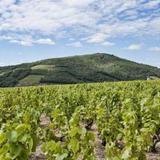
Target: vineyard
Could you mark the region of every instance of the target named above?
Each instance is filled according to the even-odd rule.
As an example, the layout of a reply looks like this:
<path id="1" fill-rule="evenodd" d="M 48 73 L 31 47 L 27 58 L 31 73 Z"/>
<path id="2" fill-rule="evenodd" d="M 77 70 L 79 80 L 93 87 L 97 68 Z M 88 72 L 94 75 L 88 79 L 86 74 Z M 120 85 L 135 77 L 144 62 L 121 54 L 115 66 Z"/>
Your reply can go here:
<path id="1" fill-rule="evenodd" d="M 143 160 L 150 159 L 158 160 L 160 157 L 160 81 L 134 81 L 132 82 L 104 83 L 86 84 L 64 85 L 30 87 L 4 88 L 0 89 L 0 160 L 32 160 L 36 159 L 51 160 L 136 160 Z"/>

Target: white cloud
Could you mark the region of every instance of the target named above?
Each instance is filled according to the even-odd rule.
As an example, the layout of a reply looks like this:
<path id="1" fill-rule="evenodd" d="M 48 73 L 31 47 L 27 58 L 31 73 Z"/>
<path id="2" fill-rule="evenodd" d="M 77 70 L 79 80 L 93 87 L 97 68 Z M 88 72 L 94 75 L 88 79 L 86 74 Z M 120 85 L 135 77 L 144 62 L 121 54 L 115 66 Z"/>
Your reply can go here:
<path id="1" fill-rule="evenodd" d="M 89 37 L 88 38 L 87 42 L 90 43 L 99 43 L 104 42 L 106 38 L 106 34 L 102 33 L 96 33 L 91 36 Z"/>
<path id="2" fill-rule="evenodd" d="M 26 39 L 24 40 L 10 40 L 10 42 L 15 43 L 17 43 L 24 46 L 31 46 L 35 44 L 48 45 L 55 45 L 55 42 L 50 39 L 35 39 L 37 40 L 30 39 Z"/>
<path id="3" fill-rule="evenodd" d="M 130 50 L 139 50 L 143 47 L 142 46 L 141 44 L 132 44 L 128 46 L 127 49 Z"/>
<path id="4" fill-rule="evenodd" d="M 82 43 L 80 42 L 72 42 L 74 43 L 70 43 L 66 45 L 69 46 L 73 47 L 78 48 L 82 47 Z"/>
<path id="5" fill-rule="evenodd" d="M 79 0 L 81 1 L 75 0 L 63 0 L 64 4 L 69 6 L 76 7 L 83 7 L 88 5 L 93 2 L 95 1 L 93 0 Z"/>
<path id="6" fill-rule="evenodd" d="M 7 10 L 7 8 L 8 8 L 13 5 L 14 5 L 15 1 L 16 0 L 1 0 L 0 3 L 0 13 L 1 13 Z"/>
<path id="7" fill-rule="evenodd" d="M 8 42 L 14 43 L 21 44 L 19 45 L 26 46 L 32 46 L 33 44 L 33 42 L 32 41 L 28 41 L 18 40 L 11 40 Z"/>
<path id="8" fill-rule="evenodd" d="M 160 54 L 160 47 L 153 47 L 148 50 L 155 52 L 159 52 Z"/>
<path id="9" fill-rule="evenodd" d="M 121 0 L 79 0 L 81 1 L 75 0 L 22 0 L 18 3 L 15 3 L 16 0 L 0 0 L 0 36 L 9 36 L 16 35 L 12 41 L 8 38 L 4 39 L 11 42 L 14 41 L 23 45 L 42 44 L 40 43 L 53 45 L 56 40 L 66 38 L 69 40 L 71 38 L 78 39 L 76 38 L 82 39 L 83 37 L 83 41 L 87 43 L 96 43 L 101 44 L 111 39 L 128 36 L 132 37 L 143 36 L 156 36 L 156 37 L 160 36 L 160 21 L 158 9 L 155 8 L 160 4 L 159 0 L 153 0 L 148 2 L 144 1 L 131 0 L 127 1 Z M 18 37 L 21 35 L 26 36 L 30 36 L 30 38 L 26 41 Z M 156 9 L 151 12 L 146 12 L 147 9 Z"/>
<path id="10" fill-rule="evenodd" d="M 34 43 L 39 44 L 45 44 L 50 45 L 54 45 L 56 43 L 54 41 L 48 38 L 46 39 L 39 39 L 34 41 Z"/>
<path id="11" fill-rule="evenodd" d="M 55 43 L 54 41 L 48 38 L 46 39 L 41 39 L 43 38 L 39 39 L 34 39 L 30 36 L 24 35 L 20 36 L 15 34 L 16 35 L 8 36 L 9 35 L 3 36 L 5 35 L 1 36 L 0 35 L 0 40 L 7 40 L 12 43 L 16 43 L 24 46 L 31 46 L 35 44 L 48 45 L 54 45 Z"/>
<path id="12" fill-rule="evenodd" d="M 153 29 L 154 30 L 149 32 L 152 34 L 157 33 L 157 37 L 160 37 L 160 17 L 155 18 L 157 19 L 153 19 L 149 25 L 151 26 L 149 27 Z"/>
<path id="13" fill-rule="evenodd" d="M 111 47 L 115 45 L 113 42 L 106 41 L 102 43 L 102 45 L 107 47 Z"/>
<path id="14" fill-rule="evenodd" d="M 144 8 L 147 9 L 152 9 L 159 6 L 160 5 L 160 1 L 158 0 L 152 0 L 150 1 L 144 5 Z"/>

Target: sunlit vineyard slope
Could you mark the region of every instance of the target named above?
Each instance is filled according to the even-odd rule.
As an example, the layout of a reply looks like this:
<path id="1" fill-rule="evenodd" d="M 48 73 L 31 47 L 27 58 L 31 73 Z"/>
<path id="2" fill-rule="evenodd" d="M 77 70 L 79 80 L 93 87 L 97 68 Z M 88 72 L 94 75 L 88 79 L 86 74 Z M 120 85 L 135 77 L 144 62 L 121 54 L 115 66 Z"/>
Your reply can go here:
<path id="1" fill-rule="evenodd" d="M 39 87 L 15 88 L 0 89 L 0 160 L 22 160 L 33 159 L 38 156 L 43 159 L 52 160 L 78 160 L 76 159 L 87 160 L 101 159 L 112 160 L 145 160 L 152 153 L 158 157 L 160 150 L 160 81 L 137 81 L 135 82 L 106 83 L 71 85 L 63 85 Z"/>

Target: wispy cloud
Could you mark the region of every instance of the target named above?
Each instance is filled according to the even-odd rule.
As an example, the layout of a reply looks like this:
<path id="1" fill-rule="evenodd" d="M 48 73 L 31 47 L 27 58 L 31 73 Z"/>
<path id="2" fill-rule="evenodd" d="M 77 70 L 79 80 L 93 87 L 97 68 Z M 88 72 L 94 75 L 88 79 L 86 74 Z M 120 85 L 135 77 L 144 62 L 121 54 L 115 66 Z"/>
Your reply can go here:
<path id="1" fill-rule="evenodd" d="M 142 48 L 142 44 L 133 44 L 129 45 L 126 49 L 134 51 L 135 50 L 140 50 Z"/>
<path id="2" fill-rule="evenodd" d="M 8 35 L 4 36 L 6 35 L 0 36 L 0 40 L 7 40 L 12 43 L 16 43 L 24 46 L 31 46 L 35 44 L 50 45 L 54 45 L 55 43 L 54 41 L 48 38 L 45 39 L 41 38 L 37 39 L 33 39 L 33 37 L 29 35 L 28 36 L 26 35 L 21 35 L 23 36 L 19 35 L 15 34 L 16 35 L 10 35 L 10 36 Z"/>
<path id="3" fill-rule="evenodd" d="M 147 9 L 153 9 L 159 7 L 160 3 L 160 1 L 158 0 L 152 0 L 148 2 L 149 3 L 144 4 L 144 8 Z"/>
<path id="4" fill-rule="evenodd" d="M 76 47 L 74 48 L 79 48 L 83 46 L 81 42 L 75 42 L 67 44 L 67 46 Z"/>
<path id="5" fill-rule="evenodd" d="M 0 36 L 2 37 L 6 36 L 7 38 L 1 38 L 1 39 L 21 44 L 22 45 L 45 44 L 53 45 L 57 41 L 60 39 L 69 39 L 71 38 L 78 39 L 76 38 L 83 39 L 83 43 L 91 43 L 104 44 L 106 40 L 107 42 L 118 37 L 132 36 L 130 37 L 139 36 L 160 36 L 160 19 L 159 14 L 160 0 L 145 1 L 129 0 L 131 1 L 117 0 L 101 0 L 103 1 L 95 0 L 53 0 L 55 1 L 47 0 L 21 0 L 17 3 L 16 0 L 4 0 L 0 2 Z M 26 40 L 18 37 L 22 37 L 20 36 L 31 37 Z M 12 35 L 16 35 L 13 39 L 8 38 Z"/>
<path id="6" fill-rule="evenodd" d="M 100 43 L 104 42 L 106 38 L 106 34 L 104 33 L 96 33 L 94 34 L 89 37 L 88 38 L 87 42 L 90 43 Z"/>
<path id="7" fill-rule="evenodd" d="M 102 43 L 102 45 L 107 47 L 111 47 L 115 45 L 115 43 L 107 41 L 106 41 Z"/>
<path id="8" fill-rule="evenodd" d="M 148 50 L 155 52 L 159 52 L 160 54 L 160 47 L 152 47 Z"/>

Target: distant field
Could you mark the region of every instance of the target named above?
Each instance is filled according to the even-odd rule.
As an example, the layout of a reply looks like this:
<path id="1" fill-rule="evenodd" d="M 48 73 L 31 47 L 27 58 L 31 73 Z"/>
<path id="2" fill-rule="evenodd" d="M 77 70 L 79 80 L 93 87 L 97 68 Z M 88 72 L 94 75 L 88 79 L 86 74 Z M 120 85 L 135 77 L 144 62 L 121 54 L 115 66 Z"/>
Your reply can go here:
<path id="1" fill-rule="evenodd" d="M 0 76 L 4 75 L 4 72 L 2 72 L 1 74 L 0 72 Z"/>
<path id="2" fill-rule="evenodd" d="M 39 83 L 42 77 L 43 79 L 43 76 L 39 75 L 30 75 L 24 78 L 25 79 L 20 80 L 19 85 L 23 85 L 24 86 L 29 85 L 29 86 L 37 84 L 39 84 Z"/>
<path id="3" fill-rule="evenodd" d="M 157 160 L 160 155 L 160 81 L 134 81 L 130 82 L 98 83 L 89 84 L 67 85 L 41 86 L 37 87 L 20 87 L 0 89 L 0 160 L 25 160 L 32 159 L 63 160 L 104 160 L 152 160 L 153 156 Z M 29 84 L 27 81 L 35 81 L 36 83 L 42 78 L 39 76 L 29 76 L 20 82 Z"/>
<path id="4" fill-rule="evenodd" d="M 34 70 L 38 70 L 36 69 L 41 70 L 45 70 L 50 71 L 54 70 L 55 65 L 37 65 L 35 66 L 34 66 L 30 69 Z"/>

